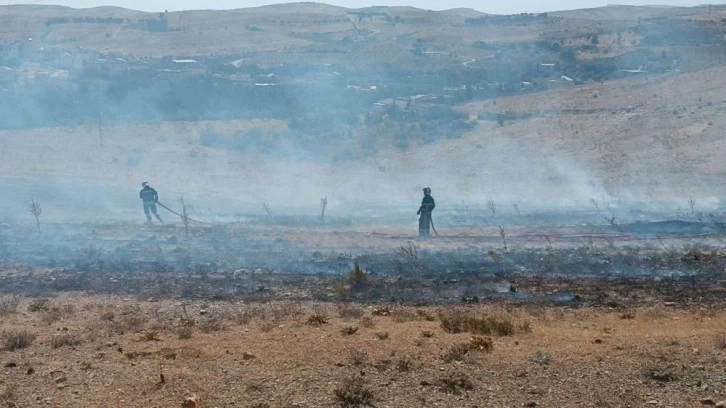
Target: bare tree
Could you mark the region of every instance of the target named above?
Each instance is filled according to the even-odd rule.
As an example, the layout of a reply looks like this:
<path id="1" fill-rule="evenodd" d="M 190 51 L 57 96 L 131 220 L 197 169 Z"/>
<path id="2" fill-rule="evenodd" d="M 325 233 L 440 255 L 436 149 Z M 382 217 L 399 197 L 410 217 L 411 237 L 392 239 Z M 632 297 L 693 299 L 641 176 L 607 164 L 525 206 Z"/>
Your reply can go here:
<path id="1" fill-rule="evenodd" d="M 520 208 L 519 207 L 517 203 L 513 202 L 511 204 L 512 206 L 519 216 L 521 216 Z"/>
<path id="2" fill-rule="evenodd" d="M 504 249 L 505 252 L 509 251 L 508 250 L 506 239 L 506 230 L 500 225 L 498 225 L 500 235 L 503 241 Z"/>
<path id="3" fill-rule="evenodd" d="M 493 199 L 489 199 L 487 205 L 492 215 L 495 215 L 496 211 L 496 205 Z"/>
<path id="4" fill-rule="evenodd" d="M 263 208 L 265 211 L 268 217 L 272 217 L 272 214 L 271 209 L 268 202 L 263 202 Z"/>
<path id="5" fill-rule="evenodd" d="M 695 208 L 696 202 L 694 198 L 690 196 L 688 202 L 691 212 L 692 215 L 695 215 Z"/>
<path id="6" fill-rule="evenodd" d="M 324 223 L 325 221 L 325 213 L 327 206 L 328 201 L 327 200 L 327 196 L 323 196 L 320 200 L 321 214 L 321 223 Z"/>
<path id="7" fill-rule="evenodd" d="M 29 207 L 29 210 L 34 217 L 36 221 L 36 224 L 37 228 L 39 234 L 40 232 L 40 222 L 39 220 L 42 213 L 42 208 L 40 204 L 34 201 L 34 199 L 31 199 L 31 203 Z"/>
<path id="8" fill-rule="evenodd" d="M 189 235 L 189 222 L 190 220 L 186 204 L 183 197 L 180 197 L 181 211 L 180 217 L 183 223 L 185 230 L 186 237 L 190 236 Z"/>

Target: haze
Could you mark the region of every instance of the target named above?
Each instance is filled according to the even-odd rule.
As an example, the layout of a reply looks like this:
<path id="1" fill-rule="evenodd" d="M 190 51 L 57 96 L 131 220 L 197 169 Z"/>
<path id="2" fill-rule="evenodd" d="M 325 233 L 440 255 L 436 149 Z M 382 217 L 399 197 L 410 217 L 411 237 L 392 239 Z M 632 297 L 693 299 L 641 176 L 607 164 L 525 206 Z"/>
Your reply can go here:
<path id="1" fill-rule="evenodd" d="M 566 0 L 562 1 L 544 0 L 535 1 L 525 0 L 517 0 L 506 2 L 482 2 L 478 0 L 456 0 L 452 1 L 430 0 L 409 1 L 403 0 L 331 0 L 324 3 L 351 8 L 367 7 L 372 5 L 389 6 L 412 6 L 425 9 L 440 10 L 463 7 L 476 9 L 483 12 L 495 14 L 511 14 L 527 12 L 540 12 L 598 7 L 605 6 L 609 2 L 594 0 Z M 139 0 L 89 0 L 39 1 L 22 2 L 22 4 L 58 4 L 76 8 L 84 8 L 111 5 L 137 10 L 148 11 L 158 11 L 165 10 L 174 11 L 196 9 L 231 9 L 261 6 L 273 3 L 286 3 L 284 2 L 272 2 L 264 0 L 247 0 L 243 1 L 229 0 L 206 1 L 198 0 L 179 1 L 175 0 L 156 0 L 152 2 Z M 658 1 L 658 5 L 677 6 L 694 6 L 705 3 L 701 0 L 680 0 L 678 1 Z M 619 1 L 615 4 L 632 5 L 647 5 L 652 3 L 640 1 Z M 0 2 L 3 5 L 20 3 L 16 1 L 8 2 Z"/>

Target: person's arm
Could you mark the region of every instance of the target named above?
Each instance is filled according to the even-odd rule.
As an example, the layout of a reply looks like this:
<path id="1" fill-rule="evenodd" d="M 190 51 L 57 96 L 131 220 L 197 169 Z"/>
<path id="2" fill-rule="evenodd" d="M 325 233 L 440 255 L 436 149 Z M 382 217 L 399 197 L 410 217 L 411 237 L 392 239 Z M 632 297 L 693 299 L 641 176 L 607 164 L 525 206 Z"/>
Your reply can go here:
<path id="1" fill-rule="evenodd" d="M 436 206 L 433 197 L 431 197 L 430 207 L 429 211 L 432 211 L 435 207 Z"/>
<path id="2" fill-rule="evenodd" d="M 154 189 L 152 189 L 153 192 L 154 202 L 158 202 L 158 194 L 156 190 Z"/>
<path id="3" fill-rule="evenodd" d="M 139 193 L 139 198 L 142 199 L 143 199 L 143 191 L 142 189 Z"/>

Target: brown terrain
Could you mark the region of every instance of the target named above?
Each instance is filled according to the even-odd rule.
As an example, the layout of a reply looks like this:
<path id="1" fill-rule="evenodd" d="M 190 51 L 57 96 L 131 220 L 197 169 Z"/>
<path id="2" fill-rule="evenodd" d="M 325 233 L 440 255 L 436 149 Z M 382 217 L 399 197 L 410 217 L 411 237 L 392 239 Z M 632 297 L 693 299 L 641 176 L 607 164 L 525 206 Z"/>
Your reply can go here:
<path id="1" fill-rule="evenodd" d="M 42 71 L 77 58 L 123 59 L 140 64 L 155 58 L 218 58 L 224 71 L 247 63 L 264 70 L 292 66 L 335 67 L 363 83 L 382 81 L 381 66 L 403 70 L 404 87 L 391 77 L 386 87 L 403 89 L 376 102 L 395 112 L 398 97 L 407 113 L 428 107 L 407 106 L 418 91 L 406 78 L 466 77 L 469 69 L 502 74 L 528 55 L 532 43 L 577 48 L 576 62 L 618 60 L 618 75 L 583 81 L 544 76 L 536 91 L 460 100 L 461 87 L 436 94 L 432 104 L 462 112 L 468 127 L 458 135 L 394 148 L 386 137 L 402 133 L 425 134 L 415 116 L 397 123 L 371 103 L 352 126 L 335 129 L 344 141 L 311 139 L 310 144 L 341 153 L 344 160 L 312 160 L 289 153 L 264 154 L 205 143 L 209 135 L 236 143 L 254 130 L 265 137 L 291 130 L 294 118 L 262 117 L 145 121 L 89 119 L 81 124 L 51 124 L 0 129 L 0 408 L 43 407 L 472 407 L 726 407 L 726 268 L 723 165 L 725 84 L 723 6 L 683 8 L 613 6 L 506 19 L 469 10 L 434 12 L 403 7 L 350 10 L 311 2 L 222 12 L 204 11 L 152 14 L 110 7 L 80 10 L 48 6 L 0 7 L 0 39 L 32 38 L 32 61 L 20 64 L 12 86 L 21 87 Z M 165 225 L 143 224 L 135 186 L 149 177 L 165 203 L 192 218 L 162 212 Z M 437 200 L 435 237 L 415 240 L 420 184 L 432 185 Z M 707 43 L 651 43 L 666 27 L 678 32 L 702 28 L 715 36 Z M 655 73 L 630 65 L 630 54 L 646 53 Z M 373 153 L 363 153 L 366 133 L 382 133 Z M 64 18 L 120 19 L 120 23 L 71 23 Z M 316 86 L 316 73 L 283 79 Z M 363 118 L 377 115 L 381 122 L 368 129 Z M 84 73 L 66 67 L 72 82 Z M 515 75 L 517 89 L 532 85 Z M 59 89 L 75 89 L 61 78 Z"/>

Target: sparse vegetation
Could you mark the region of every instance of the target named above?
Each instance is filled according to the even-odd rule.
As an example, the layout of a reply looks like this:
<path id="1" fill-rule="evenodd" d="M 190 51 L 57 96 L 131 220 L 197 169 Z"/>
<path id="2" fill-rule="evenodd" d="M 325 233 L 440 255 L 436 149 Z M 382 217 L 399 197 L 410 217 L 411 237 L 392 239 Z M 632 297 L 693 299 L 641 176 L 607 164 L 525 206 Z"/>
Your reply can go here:
<path id="1" fill-rule="evenodd" d="M 185 233 L 185 235 L 188 239 L 189 233 L 189 225 L 190 219 L 187 208 L 187 205 L 183 197 L 180 197 L 179 200 L 181 207 L 181 213 L 180 217 L 184 227 Z"/>
<path id="2" fill-rule="evenodd" d="M 3 349 L 9 351 L 13 351 L 23 349 L 31 345 L 36 338 L 36 334 L 30 332 L 26 330 L 10 330 L 8 331 L 4 331 L 0 337 L 2 340 Z"/>
<path id="3" fill-rule="evenodd" d="M 16 313 L 22 299 L 18 296 L 4 296 L 0 298 L 0 317 L 4 317 L 14 313 Z"/>
<path id="4" fill-rule="evenodd" d="M 462 333 L 466 332 L 474 334 L 505 336 L 512 336 L 515 332 L 515 325 L 510 319 L 502 318 L 497 318 L 490 316 L 473 316 L 465 311 L 455 310 L 456 311 L 445 312 L 440 315 L 441 325 L 442 329 L 449 333 Z"/>
<path id="5" fill-rule="evenodd" d="M 327 324 L 329 320 L 328 316 L 323 314 L 317 313 L 316 314 L 310 315 L 307 320 L 307 324 L 313 326 L 319 326 Z"/>
<path id="6" fill-rule="evenodd" d="M 57 334 L 52 337 L 51 342 L 52 348 L 56 349 L 67 346 L 70 347 L 76 347 L 82 344 L 83 342 L 81 339 L 74 335 L 69 333 L 60 333 L 62 334 Z"/>
<path id="7" fill-rule="evenodd" d="M 446 377 L 440 378 L 437 382 L 440 389 L 444 392 L 458 395 L 465 392 L 470 391 L 474 389 L 474 385 L 469 376 L 463 373 L 457 372 L 458 373 L 453 373 Z"/>
<path id="8" fill-rule="evenodd" d="M 29 209 L 30 213 L 34 216 L 38 233 L 42 232 L 41 231 L 40 224 L 40 217 L 42 213 L 42 208 L 40 204 L 38 203 L 33 199 L 31 199 L 31 204 L 29 205 Z"/>
<path id="9" fill-rule="evenodd" d="M 389 332 L 387 331 L 383 332 L 376 332 L 374 333 L 376 337 L 380 340 L 387 340 L 389 337 Z"/>
<path id="10" fill-rule="evenodd" d="M 372 406 L 375 400 L 373 391 L 367 384 L 366 380 L 360 376 L 350 376 L 343 379 L 343 380 L 334 391 L 335 398 L 342 408 L 350 408 L 368 406 Z"/>
<path id="11" fill-rule="evenodd" d="M 532 355 L 531 360 L 532 362 L 541 365 L 548 365 L 552 362 L 552 358 L 551 354 L 547 351 L 543 350 L 538 350 Z"/>
<path id="12" fill-rule="evenodd" d="M 356 367 L 362 366 L 366 364 L 368 360 L 368 355 L 365 351 L 359 350 L 352 350 L 349 354 L 349 358 L 350 364 Z"/>
<path id="13" fill-rule="evenodd" d="M 719 350 L 726 350 L 726 334 L 721 333 L 715 336 L 714 344 L 716 349 Z"/>

